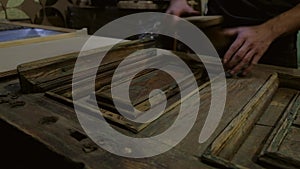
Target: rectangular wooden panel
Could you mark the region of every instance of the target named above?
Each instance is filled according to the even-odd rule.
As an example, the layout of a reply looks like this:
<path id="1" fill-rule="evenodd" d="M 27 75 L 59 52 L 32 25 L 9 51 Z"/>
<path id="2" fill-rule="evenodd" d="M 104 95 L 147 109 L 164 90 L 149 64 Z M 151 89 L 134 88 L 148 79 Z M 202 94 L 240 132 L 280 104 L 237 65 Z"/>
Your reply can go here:
<path id="1" fill-rule="evenodd" d="M 169 72 L 173 71 L 173 74 L 177 74 L 178 80 L 179 85 L 171 76 L 164 72 L 159 70 L 155 70 L 133 79 L 130 83 L 130 87 L 129 91 L 130 95 L 130 100 L 125 100 L 121 98 L 116 97 L 112 98 L 111 94 L 111 90 L 117 90 L 114 88 L 125 90 L 121 87 L 123 83 L 120 84 L 111 88 L 108 88 L 104 90 L 100 90 L 96 92 L 96 96 L 99 101 L 98 104 L 104 108 L 113 111 L 111 112 L 119 113 L 114 107 L 113 101 L 118 104 L 122 106 L 122 112 L 128 115 L 132 118 L 137 118 L 140 114 L 132 109 L 130 108 L 133 106 L 138 110 L 142 112 L 146 112 L 151 106 L 149 100 L 149 95 L 154 89 L 158 89 L 162 91 L 166 95 L 167 99 L 174 97 L 180 90 L 177 85 L 183 86 L 182 90 L 186 90 L 190 86 L 193 81 L 194 77 L 199 83 L 203 82 L 205 76 L 203 76 L 203 68 L 198 67 L 198 71 L 193 74 L 186 77 L 184 74 L 180 74 L 180 72 L 175 71 L 177 67 L 169 67 Z M 152 106 L 156 106 L 161 103 L 158 99 L 153 99 Z M 160 94 L 158 93 L 152 96 L 154 98 Z M 168 101 L 177 101 L 172 99 Z M 180 97 L 185 97 L 184 95 Z"/>
<path id="2" fill-rule="evenodd" d="M 112 85 L 110 85 L 100 88 L 96 94 L 105 91 L 108 96 L 101 96 L 101 102 L 99 101 L 98 103 L 102 109 L 101 109 L 103 114 L 105 118 L 130 130 L 134 132 L 138 132 L 146 127 L 151 123 L 146 123 L 144 124 L 133 122 L 128 119 L 124 117 L 115 109 L 110 96 L 110 88 L 106 89 Z M 180 100 L 184 101 L 184 100 L 190 96 L 181 96 L 176 89 L 177 85 L 172 81 L 167 81 L 164 78 L 164 86 L 162 86 L 168 97 L 168 101 L 167 106 L 165 113 L 169 112 L 171 109 L 180 104 Z M 45 94 L 57 100 L 63 101 L 68 104 L 72 105 L 73 102 L 72 97 L 72 89 L 70 85 L 67 85 L 50 91 Z M 163 78 L 160 75 L 157 79 L 153 78 L 153 72 L 158 74 L 157 70 L 142 73 L 133 80 L 137 79 L 138 83 L 143 83 L 143 86 L 147 87 L 152 86 L 146 82 L 151 81 L 151 85 L 156 79 L 158 83 L 156 87 L 160 87 L 161 83 L 160 83 Z M 140 95 L 139 90 L 135 92 L 138 97 L 134 100 L 136 108 L 142 111 L 146 111 L 149 106 L 149 102 L 147 96 L 147 92 L 143 92 L 144 94 Z M 87 103 L 84 105 L 80 105 L 85 109 L 92 110 L 96 115 L 98 107 L 94 107 L 93 103 L 87 95 L 83 94 L 79 96 Z M 198 84 L 202 84 L 207 80 L 203 79 L 202 73 L 203 73 L 202 69 L 198 66 L 198 70 L 195 74 L 196 80 L 198 80 Z M 183 87 L 189 87 L 191 79 L 194 75 L 192 75 L 183 79 L 182 84 Z M 78 94 L 77 92 L 86 94 L 84 86 L 79 88 L 82 89 L 75 92 L 73 90 L 73 94 Z M 130 111 L 126 111 L 127 114 L 134 118 L 138 117 Z M 133 81 L 131 84 L 131 87 L 140 89 Z M 209 84 L 203 84 L 199 89 L 199 90 L 203 88 Z M 103 98 L 110 100 L 103 103 Z M 127 81 L 131 79 L 125 79 L 122 80 Z M 148 87 L 146 90 L 151 91 Z M 100 77 L 100 81 L 102 80 Z"/>

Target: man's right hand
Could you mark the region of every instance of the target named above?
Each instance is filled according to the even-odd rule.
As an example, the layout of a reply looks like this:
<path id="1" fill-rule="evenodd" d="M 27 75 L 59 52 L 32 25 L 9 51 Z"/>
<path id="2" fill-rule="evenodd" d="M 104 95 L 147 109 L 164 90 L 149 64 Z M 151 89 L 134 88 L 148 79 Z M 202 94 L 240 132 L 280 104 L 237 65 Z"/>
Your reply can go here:
<path id="1" fill-rule="evenodd" d="M 180 16 L 184 14 L 195 15 L 199 15 L 199 12 L 195 10 L 187 4 L 186 0 L 171 0 L 170 5 L 166 12 L 166 13 L 178 16 Z"/>

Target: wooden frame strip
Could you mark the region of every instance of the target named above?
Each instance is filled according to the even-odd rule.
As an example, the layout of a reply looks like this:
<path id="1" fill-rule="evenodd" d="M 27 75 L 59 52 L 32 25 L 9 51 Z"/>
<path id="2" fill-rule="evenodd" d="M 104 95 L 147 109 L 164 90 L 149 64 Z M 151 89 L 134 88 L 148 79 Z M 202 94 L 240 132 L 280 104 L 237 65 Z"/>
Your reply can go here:
<path id="1" fill-rule="evenodd" d="M 87 30 L 85 29 L 79 30 L 75 30 L 63 28 L 56 27 L 50 26 L 38 25 L 23 23 L 15 22 L 3 21 L 5 22 L 0 22 L 0 23 L 7 24 L 22 26 L 26 27 L 43 29 L 48 30 L 54 31 L 61 32 L 61 34 L 45 36 L 46 37 L 39 37 L 24 39 L 9 41 L 0 43 L 0 48 L 5 48 L 15 46 L 19 46 L 29 44 L 37 43 L 41 42 L 57 40 L 66 38 L 70 38 L 78 36 L 87 35 Z"/>
<path id="2" fill-rule="evenodd" d="M 287 135 L 297 115 L 300 111 L 300 93 L 298 93 L 293 99 L 285 111 L 285 112 L 281 120 L 277 126 L 273 131 L 266 144 L 260 154 L 258 159 L 260 162 L 268 164 L 274 166 L 280 166 L 283 168 L 289 167 L 290 168 L 299 168 L 300 164 L 300 160 L 292 158 L 287 156 L 283 154 L 278 151 L 283 141 Z"/>
<path id="3" fill-rule="evenodd" d="M 266 107 L 267 103 L 270 102 L 272 97 L 275 93 L 279 85 L 279 81 L 277 73 L 273 73 L 268 79 L 265 83 L 255 95 L 249 102 L 241 111 L 230 123 L 208 148 L 202 156 L 201 159 L 205 162 L 218 166 L 222 166 L 224 168 L 243 168 L 245 167 L 234 164 L 230 161 L 234 154 L 238 149 L 247 137 L 247 133 L 251 132 L 254 125 L 258 120 Z M 222 153 L 222 156 L 219 155 Z"/>

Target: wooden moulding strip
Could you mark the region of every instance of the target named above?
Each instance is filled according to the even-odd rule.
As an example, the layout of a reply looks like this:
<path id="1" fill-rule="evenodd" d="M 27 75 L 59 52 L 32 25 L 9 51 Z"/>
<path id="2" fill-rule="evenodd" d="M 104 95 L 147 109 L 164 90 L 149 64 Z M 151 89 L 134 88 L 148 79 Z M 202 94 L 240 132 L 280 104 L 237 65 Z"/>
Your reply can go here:
<path id="1" fill-rule="evenodd" d="M 245 167 L 231 163 L 230 161 L 234 154 L 239 148 L 247 137 L 247 134 L 251 131 L 253 127 L 260 117 L 267 105 L 271 100 L 272 97 L 275 93 L 279 85 L 279 81 L 277 73 L 273 73 L 268 79 L 265 83 L 252 98 L 242 109 L 238 114 L 212 143 L 201 157 L 203 161 L 217 166 L 221 166 L 224 168 L 232 168 L 232 166 L 236 166 L 233 168 L 243 168 Z M 220 155 L 222 152 L 222 158 Z"/>
<path id="2" fill-rule="evenodd" d="M 299 168 L 300 164 L 300 161 L 287 156 L 279 152 L 278 151 L 283 141 L 287 135 L 297 115 L 300 111 L 300 93 L 298 92 L 294 97 L 285 111 L 283 116 L 277 126 L 276 126 L 264 147 L 258 158 L 260 162 L 268 164 L 274 166 L 285 168 Z"/>
<path id="3" fill-rule="evenodd" d="M 4 42 L 0 42 L 0 48 L 5 48 L 9 47 L 25 45 L 30 44 L 43 42 L 50 41 L 58 40 L 63 39 L 70 38 L 78 36 L 87 35 L 86 31 L 84 30 L 78 30 L 80 31 L 66 33 L 62 32 L 62 34 L 52 35 L 47 36 L 43 37 L 39 37 L 24 39 L 10 41 Z"/>
<path id="4" fill-rule="evenodd" d="M 10 70 L 12 71 L 0 72 L 0 79 L 2 79 L 2 80 L 6 78 L 15 77 L 17 76 L 17 70 Z"/>
<path id="5" fill-rule="evenodd" d="M 107 93 L 101 95 L 101 91 L 97 92 L 97 93 L 96 97 L 101 99 L 102 101 L 97 103 L 101 106 L 108 108 L 113 111 L 117 111 L 112 103 L 113 101 L 123 105 L 133 104 L 133 105 L 136 109 L 141 111 L 143 112 L 147 111 L 150 106 L 148 95 L 144 96 L 146 98 L 141 99 L 142 97 L 143 96 L 139 97 L 140 101 L 135 103 L 132 100 L 130 104 L 128 101 L 120 99 L 121 98 L 111 98 L 110 90 L 105 92 Z M 165 94 L 168 100 L 169 99 L 170 99 L 180 92 L 176 88 L 178 84 L 174 82 L 164 86 L 160 88 Z M 200 80 L 202 76 L 202 72 L 199 71 L 199 72 L 190 76 L 184 77 L 183 78 L 185 79 L 178 83 L 181 85 L 183 90 L 186 90 L 187 87 L 191 85 L 192 78 L 195 77 L 198 82 Z M 135 110 L 133 110 L 123 109 L 122 111 L 132 118 L 137 118 L 140 114 L 131 113 Z M 159 104 L 161 102 L 155 102 L 151 104 L 151 106 L 155 106 Z M 140 78 L 145 79 L 145 78 L 148 74 L 146 74 L 139 77 L 137 78 Z M 183 101 L 187 99 L 183 96 L 180 96 L 184 98 Z M 105 104 L 104 100 L 108 100 Z M 194 93 L 198 90 L 196 90 L 191 93 Z M 150 74 L 151 73 L 155 72 L 155 71 L 148 73 Z M 177 102 L 177 99 L 173 101 Z M 170 105 L 174 105 L 172 103 L 172 101 Z"/>
<path id="6" fill-rule="evenodd" d="M 280 82 L 280 87 L 289 88 L 297 90 L 300 90 L 300 71 L 298 75 L 292 75 L 284 73 L 278 73 L 279 78 Z"/>
<path id="7" fill-rule="evenodd" d="M 128 129 L 134 133 L 137 133 L 141 131 L 147 127 L 150 123 L 142 123 L 144 124 L 139 123 L 135 123 L 129 120 L 121 115 L 105 110 L 102 110 L 103 116 L 103 117 L 112 122 L 119 125 L 123 126 Z M 197 91 L 200 91 L 210 85 L 210 82 L 206 82 L 197 89 L 196 89 L 180 100 L 177 101 L 171 105 L 167 108 L 166 109 L 164 114 L 168 113 L 169 112 L 178 106 L 180 106 L 181 102 L 183 102 L 189 98 L 197 93 Z M 76 104 L 84 110 L 87 110 L 88 112 L 92 112 L 91 116 L 93 116 L 98 119 L 98 107 L 94 107 L 90 104 L 88 96 L 87 98 L 83 98 L 81 99 L 86 100 L 86 104 L 84 104 L 74 103 Z M 70 105 L 73 105 L 73 101 L 71 99 L 63 97 L 56 93 L 52 91 L 48 91 L 50 92 L 46 92 L 46 95 L 60 101 L 62 101 Z"/>
<path id="8" fill-rule="evenodd" d="M 35 28 L 44 29 L 56 31 L 69 33 L 72 32 L 76 32 L 77 30 L 65 28 L 52 26 L 44 25 L 40 25 L 27 23 L 21 22 L 17 22 L 3 21 L 5 22 L 0 22 L 1 23 L 9 24 L 18 26 L 22 26 L 26 27 Z"/>
<path id="9" fill-rule="evenodd" d="M 216 16 L 194 16 L 183 18 L 190 22 L 194 24 L 198 27 L 201 28 L 205 28 L 213 26 L 220 25 L 223 21 L 224 20 L 223 16 L 219 15 L 214 15 Z"/>
<path id="10" fill-rule="evenodd" d="M 73 74 L 73 69 L 78 55 L 77 52 L 73 53 L 55 57 L 32 62 L 19 65 L 17 69 L 21 82 L 22 91 L 25 93 L 32 92 L 43 92 L 58 87 L 57 85 L 70 84 L 72 80 Z M 153 41 L 135 41 L 131 42 L 125 42 L 118 45 L 112 49 L 112 55 L 108 61 L 108 59 L 104 61 L 103 65 L 100 66 L 100 71 L 109 71 L 118 65 L 125 57 L 128 53 L 132 53 L 135 51 L 149 47 L 154 44 Z M 98 58 L 94 54 L 104 52 L 110 48 L 108 47 L 101 47 L 101 48 L 88 51 L 81 53 L 86 59 L 77 64 L 81 64 L 85 69 L 75 75 L 78 78 L 87 78 L 87 76 L 90 76 L 90 72 L 92 72 L 96 69 L 98 69 L 98 66 L 94 67 L 89 67 L 89 63 Z M 142 59 L 156 54 L 155 50 L 148 50 L 144 57 L 139 57 L 138 58 L 139 54 L 130 57 L 134 63 L 138 61 Z"/>
<path id="11" fill-rule="evenodd" d="M 202 90 L 210 85 L 210 82 L 206 82 L 197 89 L 196 89 L 187 95 L 185 96 L 181 99 L 177 101 L 168 107 L 166 109 L 164 113 L 165 114 L 176 108 L 178 106 L 180 106 L 180 104 L 188 99 L 194 95 L 198 93 L 197 92 Z M 148 126 L 151 123 L 145 123 L 141 124 L 137 125 L 139 126 L 132 125 L 135 127 L 129 128 L 130 130 L 136 133 L 138 133 L 139 132 Z"/>
<path id="12" fill-rule="evenodd" d="M 237 164 L 235 164 L 221 157 L 216 156 L 214 155 L 208 154 L 206 155 L 205 156 L 205 161 L 206 163 L 211 164 L 216 167 L 218 168 L 222 168 L 239 169 L 249 169 L 245 167 Z"/>
<path id="13" fill-rule="evenodd" d="M 65 98 L 67 97 L 61 96 L 62 95 L 56 93 L 52 91 L 47 91 L 49 92 L 45 92 L 45 96 L 46 96 L 55 100 L 63 103 L 68 105 L 69 106 L 73 106 L 73 101 L 69 98 Z"/>

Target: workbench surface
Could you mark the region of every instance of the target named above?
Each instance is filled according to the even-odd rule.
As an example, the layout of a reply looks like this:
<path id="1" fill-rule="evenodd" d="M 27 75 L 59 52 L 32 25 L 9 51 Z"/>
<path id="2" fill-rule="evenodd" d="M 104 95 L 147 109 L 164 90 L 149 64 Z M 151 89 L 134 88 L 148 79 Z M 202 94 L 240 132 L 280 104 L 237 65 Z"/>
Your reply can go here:
<path id="1" fill-rule="evenodd" d="M 84 132 L 79 123 L 73 108 L 69 106 L 47 97 L 43 93 L 31 94 L 24 94 L 20 93 L 20 87 L 18 77 L 4 78 L 0 79 L 0 92 L 4 94 L 1 98 L 0 110 L 1 132 L 7 135 L 1 139 L 5 148 L 1 160 L 4 164 L 11 168 L 49 168 L 53 167 L 60 168 L 105 168 L 109 169 L 122 168 L 127 169 L 132 168 L 136 169 L 155 168 L 175 169 L 190 168 L 201 169 L 217 167 L 223 162 L 214 161 L 209 160 L 209 154 L 205 159 L 203 157 L 213 145 L 212 144 L 227 128 L 240 114 L 245 112 L 245 107 L 247 107 L 256 96 L 259 90 L 263 87 L 274 72 L 284 73 L 299 77 L 300 71 L 296 70 L 262 65 L 258 65 L 249 77 L 227 79 L 227 100 L 224 114 L 221 121 L 217 129 L 209 140 L 202 144 L 198 144 L 199 134 L 206 118 L 210 104 L 210 85 L 200 91 L 201 99 L 201 103 L 200 110 L 195 125 L 183 141 L 169 151 L 163 154 L 149 158 L 137 159 L 124 158 L 112 154 L 102 149 L 94 143 Z M 249 123 L 250 128 L 245 132 L 246 138 L 237 142 L 233 141 L 231 142 L 240 144 L 225 145 L 225 149 L 234 146 L 238 147 L 235 152 L 230 155 L 226 154 L 231 151 L 225 150 L 215 156 L 225 159 L 236 166 L 242 166 L 250 168 L 264 168 L 257 163 L 257 155 L 264 146 L 266 141 L 282 116 L 285 109 L 280 110 L 276 107 L 270 108 L 272 101 L 284 107 L 288 105 L 293 96 L 300 90 L 296 88 L 290 89 L 289 86 L 276 88 L 275 94 L 272 94 L 271 99 L 264 99 L 259 101 L 266 104 L 262 115 L 257 115 L 258 119 L 251 119 L 249 115 L 250 122 L 245 122 L 245 126 Z M 177 115 L 176 109 L 164 115 L 138 134 L 134 134 L 118 126 L 111 124 L 114 128 L 123 133 L 137 137 L 147 137 L 156 135 L 167 129 L 174 121 Z M 14 100 L 24 101 L 26 105 L 13 105 Z M 220 165 L 230 168 L 231 164 Z M 45 164 L 36 163 L 37 160 Z M 299 78 L 295 83 L 299 84 Z M 278 112 L 274 114 L 274 110 L 278 110 Z M 295 134 L 299 138 L 300 133 Z M 11 93 L 7 96 L 4 93 Z M 14 163 L 9 162 L 14 159 Z"/>

